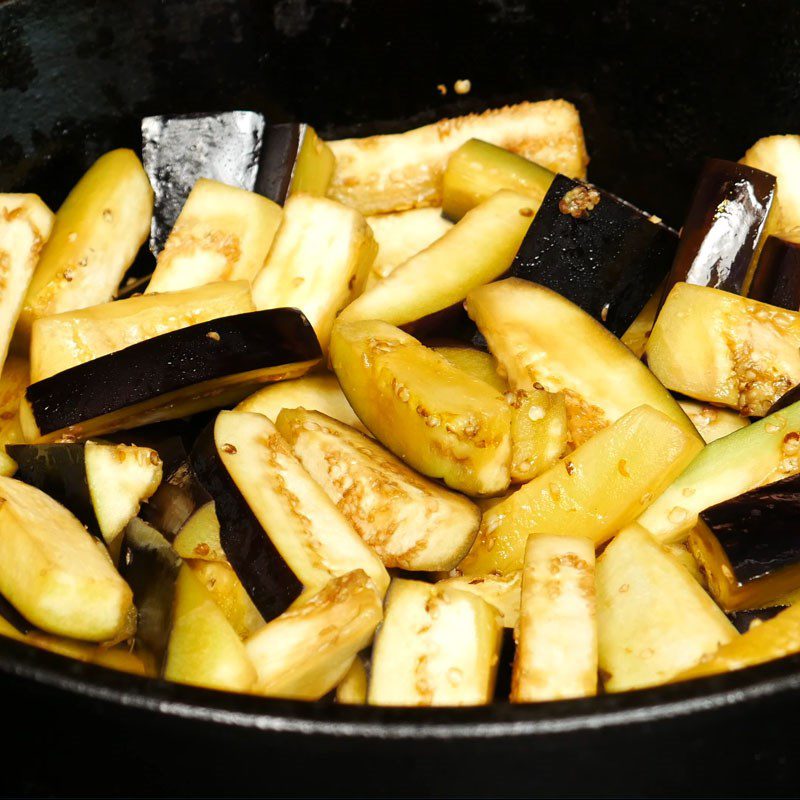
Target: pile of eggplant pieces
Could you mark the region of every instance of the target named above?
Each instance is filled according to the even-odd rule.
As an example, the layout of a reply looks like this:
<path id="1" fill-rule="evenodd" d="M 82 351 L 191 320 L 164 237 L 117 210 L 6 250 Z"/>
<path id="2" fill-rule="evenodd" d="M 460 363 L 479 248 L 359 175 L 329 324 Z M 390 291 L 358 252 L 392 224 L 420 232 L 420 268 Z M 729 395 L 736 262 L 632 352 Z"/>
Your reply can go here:
<path id="1" fill-rule="evenodd" d="M 640 688 L 737 669 L 800 652 L 800 411 L 800 136 L 762 138 L 738 163 L 711 158 L 703 168 L 680 235 L 660 219 L 585 181 L 588 161 L 578 112 L 566 101 L 545 101 L 492 110 L 397 134 L 324 142 L 309 124 L 272 124 L 251 111 L 151 117 L 142 121 L 142 155 L 119 149 L 98 158 L 55 214 L 34 194 L 0 194 L 0 446 L 0 634 L 54 653 L 150 677 L 263 696 L 374 705 L 437 706 L 546 701 Z"/>

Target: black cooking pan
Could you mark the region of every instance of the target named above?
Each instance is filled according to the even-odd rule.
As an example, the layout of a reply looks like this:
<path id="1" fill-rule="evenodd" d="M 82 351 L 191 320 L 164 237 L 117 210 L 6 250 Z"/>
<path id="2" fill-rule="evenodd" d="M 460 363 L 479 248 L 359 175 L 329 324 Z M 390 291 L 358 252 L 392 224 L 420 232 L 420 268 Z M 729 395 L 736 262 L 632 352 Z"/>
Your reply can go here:
<path id="1" fill-rule="evenodd" d="M 263 111 L 274 121 L 297 119 L 311 122 L 325 135 L 384 132 L 506 102 L 564 96 L 579 105 L 587 135 L 592 180 L 679 226 L 700 161 L 708 155 L 736 159 L 761 135 L 800 131 L 800 7 L 792 0 L 625 2 L 592 4 L 514 0 L 278 0 L 272 4 L 258 0 L 0 0 L 0 191 L 37 191 L 53 207 L 96 156 L 113 147 L 138 145 L 138 118 L 154 113 L 249 108 Z M 352 708 L 234 696 L 123 675 L 0 640 L 0 706 L 4 737 L 0 792 L 36 794 L 322 794 L 327 796 L 690 795 L 729 796 L 795 794 L 800 774 L 795 755 L 800 704 L 800 658 L 795 657 L 736 674 L 629 694 L 545 705 L 450 710 Z M 436 87 L 469 77 L 472 93 L 441 95 Z"/>

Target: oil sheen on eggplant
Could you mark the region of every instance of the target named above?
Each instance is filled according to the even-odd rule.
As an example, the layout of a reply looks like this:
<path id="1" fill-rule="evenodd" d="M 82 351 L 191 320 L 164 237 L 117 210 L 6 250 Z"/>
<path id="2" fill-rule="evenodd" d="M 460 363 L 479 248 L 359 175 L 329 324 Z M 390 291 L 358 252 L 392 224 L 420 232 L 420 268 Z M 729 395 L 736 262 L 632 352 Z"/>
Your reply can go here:
<path id="1" fill-rule="evenodd" d="M 795 311 L 800 310 L 800 244 L 770 235 L 762 248 L 748 295 L 755 300 Z"/>

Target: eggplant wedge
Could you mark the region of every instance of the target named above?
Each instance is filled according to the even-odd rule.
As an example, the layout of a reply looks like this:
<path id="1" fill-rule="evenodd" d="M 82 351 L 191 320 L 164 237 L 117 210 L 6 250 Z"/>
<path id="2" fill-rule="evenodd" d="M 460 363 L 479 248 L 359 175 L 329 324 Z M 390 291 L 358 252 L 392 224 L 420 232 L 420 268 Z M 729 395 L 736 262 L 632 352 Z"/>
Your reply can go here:
<path id="1" fill-rule="evenodd" d="M 517 646 L 512 675 L 511 701 L 517 703 L 534 702 L 592 696 L 597 693 L 598 653 L 597 628 L 595 616 L 595 548 L 593 540 L 578 537 L 535 535 L 528 538 L 523 571 L 520 616 L 516 632 Z"/>
<path id="2" fill-rule="evenodd" d="M 130 150 L 121 149 L 109 152 L 96 161 L 76 185 L 57 212 L 51 234 L 41 254 L 27 292 L 17 329 L 21 344 L 27 344 L 33 322 L 37 318 L 111 301 L 127 269 L 133 262 L 140 247 L 147 237 L 153 208 L 153 193 L 146 174 L 137 156 Z"/>
<path id="3" fill-rule="evenodd" d="M 681 282 L 714 288 L 737 294 L 747 294 L 758 256 L 776 215 L 771 213 L 775 205 L 776 179 L 774 175 L 755 168 L 719 159 L 708 159 L 700 175 L 681 234 L 680 241 L 664 294 L 666 298 L 676 283 Z"/>
<path id="4" fill-rule="evenodd" d="M 706 446 L 689 465 L 673 482 L 639 517 L 638 522 L 657 539 L 665 543 L 683 540 L 694 526 L 701 511 L 753 489 L 800 472 L 800 403 L 795 403 L 787 408 L 721 438 Z"/>
<path id="5" fill-rule="evenodd" d="M 503 629 L 497 611 L 477 596 L 448 587 L 409 580 L 394 579 L 387 598 L 384 621 L 378 633 L 373 647 L 368 699 L 370 705 L 395 706 L 464 706 L 489 704 L 493 697 Z"/>
<path id="6" fill-rule="evenodd" d="M 256 193 L 208 179 L 200 179 L 193 187 L 158 257 L 156 267 L 146 290 L 147 294 L 184 290 L 219 281 L 234 280 L 252 280 L 263 264 L 282 219 L 282 209 L 270 200 Z"/>
<path id="7" fill-rule="evenodd" d="M 305 317 L 295 309 L 276 309 L 229 316 L 160 335 L 69 369 L 29 386 L 20 409 L 22 429 L 28 442 L 45 442 L 81 439 L 160 421 L 178 418 L 236 402 L 265 383 L 301 376 L 319 362 L 321 354 L 315 334 Z"/>
<path id="8" fill-rule="evenodd" d="M 532 210 L 537 212 L 555 176 L 552 171 L 511 151 L 478 139 L 470 139 L 450 156 L 443 178 L 442 189 L 442 212 L 449 219 L 455 222 L 462 218 L 464 214 L 502 189 L 510 189 L 529 197 Z"/>
<path id="9" fill-rule="evenodd" d="M 317 700 L 339 684 L 348 672 L 358 652 L 367 646 L 383 616 L 382 598 L 364 571 L 356 570 L 333 579 L 311 597 L 272 621 L 248 639 L 245 647 L 259 675 L 253 692 L 272 697 Z"/>
<path id="10" fill-rule="evenodd" d="M 619 533 L 599 558 L 596 569 L 597 612 L 600 672 L 606 691 L 616 692 L 664 683 L 740 635 L 725 615 L 678 561 L 669 554 L 641 527 L 634 525 Z"/>
<path id="11" fill-rule="evenodd" d="M 689 420 L 673 398 L 636 356 L 598 322 L 579 307 L 549 289 L 520 279 L 511 278 L 473 290 L 467 297 L 467 308 L 507 377 L 511 390 L 541 388 L 553 393 L 561 392 L 565 395 L 570 444 L 578 446 L 637 406 L 646 404 L 665 414 L 689 435 L 700 438 Z"/>
<path id="12" fill-rule="evenodd" d="M 0 297 L 0 369 L 5 361 L 13 333 L 19 317 L 27 291 L 37 265 L 41 251 L 50 236 L 55 216 L 39 197 L 33 194 L 0 194 L 0 272 L 3 282 Z"/>
<path id="13" fill-rule="evenodd" d="M 386 567 L 395 567 L 411 571 L 442 571 L 454 568 L 467 553 L 476 535 L 480 521 L 480 511 L 465 498 L 420 476 L 373 440 L 323 414 L 302 409 L 286 410 L 279 415 L 276 426 L 303 466 L 331 499 L 361 537 L 380 557 Z"/>
<path id="14" fill-rule="evenodd" d="M 378 214 L 442 204 L 442 177 L 450 155 L 470 139 L 476 138 L 511 150 L 549 169 L 575 177 L 584 177 L 588 160 L 578 111 L 572 104 L 563 100 L 549 100 L 535 103 L 528 102 L 438 122 L 399 134 L 340 140 L 329 143 L 336 158 L 336 167 L 329 191 L 331 197 L 359 209 L 363 214 Z"/>
<path id="15" fill-rule="evenodd" d="M 507 573 L 522 568 L 527 537 L 533 534 L 573 535 L 576 531 L 600 545 L 637 517 L 645 506 L 682 472 L 701 448 L 701 444 L 663 414 L 647 406 L 641 406 L 626 415 L 483 515 L 480 532 L 470 553 L 459 568 L 464 575 L 482 575 L 494 572 Z"/>
<path id="16" fill-rule="evenodd" d="M 286 203 L 283 220 L 265 262 L 253 281 L 253 300 L 259 310 L 283 307 L 296 307 L 303 311 L 316 332 L 322 348 L 326 350 L 334 317 L 362 291 L 371 265 L 378 251 L 371 230 L 360 212 L 328 199 L 306 195 L 295 195 Z"/>
<path id="17" fill-rule="evenodd" d="M 457 575 L 439 581 L 438 585 L 473 594 L 479 597 L 499 612 L 502 623 L 505 628 L 512 629 L 516 627 L 519 620 L 522 570 L 517 570 L 504 575 L 491 573 L 479 576 L 461 576 Z"/>
<path id="18" fill-rule="evenodd" d="M 19 418 L 19 408 L 30 380 L 29 365 L 27 359 L 12 354 L 6 360 L 0 373 L 0 474 L 9 477 L 16 471 L 16 464 L 6 451 L 8 445 L 21 443 L 25 441 Z"/>
<path id="19" fill-rule="evenodd" d="M 172 544 L 174 550 L 182 559 L 228 563 L 220 538 L 220 527 L 213 501 L 208 501 L 194 510 L 180 528 Z"/>
<path id="20" fill-rule="evenodd" d="M 368 674 L 364 662 L 360 656 L 356 656 L 345 676 L 336 688 L 336 704 L 351 705 L 365 705 L 367 701 L 368 683 Z"/>
<path id="21" fill-rule="evenodd" d="M 637 358 L 642 358 L 646 350 L 647 343 L 651 334 L 663 297 L 663 288 L 660 287 L 642 309 L 628 328 L 620 337 L 620 341 L 634 353 Z"/>
<path id="22" fill-rule="evenodd" d="M 342 321 L 379 320 L 398 326 L 406 325 L 447 309 L 463 300 L 471 290 L 503 275 L 509 268 L 531 222 L 532 212 L 529 199 L 515 192 L 503 190 L 469 212 L 455 225 L 426 249 L 413 256 L 349 305 L 341 314 Z"/>
<path id="23" fill-rule="evenodd" d="M 738 410 L 744 416 L 764 416 L 775 401 L 800 381 L 800 314 L 708 287 L 679 283 L 671 291 L 658 317 L 647 346 L 647 358 L 650 369 L 667 388 L 698 400 L 715 403 Z"/>
<path id="24" fill-rule="evenodd" d="M 452 227 L 452 223 L 443 217 L 440 208 L 429 207 L 367 217 L 367 222 L 372 230 L 378 247 L 378 251 L 368 275 L 365 288 L 369 289 L 375 284 L 392 273 L 398 266 L 434 243 Z"/>
<path id="25" fill-rule="evenodd" d="M 800 586 L 800 476 L 794 475 L 782 480 L 757 488 L 700 512 L 700 520 L 690 535 L 689 544 L 706 577 L 710 592 L 725 611 L 761 608 Z"/>
<path id="26" fill-rule="evenodd" d="M 504 395 L 508 392 L 508 387 L 504 378 L 500 376 L 496 359 L 490 353 L 464 346 L 437 346 L 432 348 L 439 354 L 445 357 L 449 362 L 469 375 L 483 381 Z"/>
<path id="27" fill-rule="evenodd" d="M 275 422 L 282 409 L 302 408 L 320 412 L 362 432 L 369 433 L 349 404 L 335 376 L 323 373 L 308 375 L 298 379 L 271 384 L 257 391 L 238 404 L 235 410 L 262 414 L 268 418 L 271 422 Z"/>
<path id="28" fill-rule="evenodd" d="M 678 400 L 679 405 L 687 415 L 703 439 L 707 444 L 749 425 L 751 421 L 737 412 L 692 400 Z"/>
<path id="29" fill-rule="evenodd" d="M 510 276 L 533 281 L 558 293 L 579 306 L 617 336 L 622 336 L 668 275 L 678 242 L 678 235 L 651 215 L 594 186 L 558 175 L 552 182 L 511 266 Z"/>
<path id="30" fill-rule="evenodd" d="M 348 401 L 367 427 L 383 445 L 424 475 L 442 479 L 450 487 L 470 495 L 497 494 L 507 489 L 510 478 L 510 409 L 502 395 L 487 384 L 467 374 L 399 329 L 377 321 L 365 321 L 354 323 L 336 322 L 331 343 L 331 362 Z"/>
<path id="31" fill-rule="evenodd" d="M 754 300 L 793 311 L 800 311 L 800 244 L 782 239 L 775 236 L 769 236 L 763 246 L 748 294 Z"/>
<path id="32" fill-rule="evenodd" d="M 0 591 L 25 618 L 42 630 L 59 635 L 90 641 L 119 641 L 133 634 L 135 627 L 135 612 L 131 590 L 115 570 L 105 548 L 98 544 L 71 513 L 43 492 L 14 479 L 2 477 L 0 481 L 0 523 L 3 533 L 0 540 Z"/>
<path id="33" fill-rule="evenodd" d="M 187 564 L 180 567 L 176 581 L 171 630 L 164 669 L 164 678 L 177 682 L 230 691 L 246 692 L 252 689 L 256 680 L 256 671 L 242 642 L 214 601 L 211 595 Z"/>
<path id="34" fill-rule="evenodd" d="M 156 295 L 145 295 L 98 305 L 88 308 L 37 319 L 33 325 L 31 341 L 31 382 L 37 382 L 70 368 L 163 334 L 222 317 L 255 311 L 247 281 L 214 283 L 196 288 Z"/>

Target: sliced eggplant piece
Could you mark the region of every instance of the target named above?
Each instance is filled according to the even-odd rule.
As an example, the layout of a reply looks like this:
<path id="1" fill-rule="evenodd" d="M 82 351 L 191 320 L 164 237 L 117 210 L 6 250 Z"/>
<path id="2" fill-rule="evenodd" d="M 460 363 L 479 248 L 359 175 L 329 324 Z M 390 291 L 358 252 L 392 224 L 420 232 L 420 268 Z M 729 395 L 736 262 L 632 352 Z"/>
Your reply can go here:
<path id="1" fill-rule="evenodd" d="M 138 612 L 136 640 L 154 660 L 157 671 L 161 672 L 170 634 L 173 598 L 175 593 L 175 583 L 181 561 L 168 542 L 157 530 L 140 519 L 134 517 L 126 527 L 120 560 L 120 573 L 132 590 L 134 602 Z"/>
<path id="2" fill-rule="evenodd" d="M 156 295 L 145 295 L 98 305 L 88 308 L 37 319 L 33 326 L 31 341 L 31 382 L 37 382 L 67 369 L 163 334 L 222 317 L 255 311 L 247 281 L 215 283 L 191 289 Z"/>
<path id="3" fill-rule="evenodd" d="M 364 570 L 356 570 L 331 580 L 311 597 L 286 612 L 250 637 L 246 644 L 247 651 L 258 672 L 258 678 L 254 692 L 268 696 L 312 700 L 319 699 L 341 682 L 349 670 L 358 652 L 368 645 L 383 615 L 381 597 Z"/>
<path id="4" fill-rule="evenodd" d="M 509 486 L 510 450 L 510 409 L 502 395 L 487 384 L 454 367 L 446 358 L 423 346 L 411 336 L 389 325 L 374 320 L 352 323 L 336 322 L 331 343 L 331 362 L 350 404 L 372 433 L 389 449 L 424 475 L 442 479 L 452 488 L 473 495 L 501 493 Z"/>
<path id="5" fill-rule="evenodd" d="M 20 412 L 22 428 L 27 440 L 42 442 L 81 439 L 122 429 L 185 416 L 236 402 L 264 383 L 300 376 L 319 362 L 320 352 L 316 337 L 306 318 L 297 309 L 275 309 L 229 316 L 166 333 L 71 368 L 28 387 Z"/>
<path id="6" fill-rule="evenodd" d="M 498 611 L 504 628 L 515 628 L 519 619 L 521 588 L 521 569 L 504 575 L 494 574 L 489 574 L 478 576 L 456 576 L 439 581 L 439 585 L 474 594 L 482 599 Z"/>
<path id="7" fill-rule="evenodd" d="M 527 537 L 533 534 L 573 535 L 576 531 L 600 545 L 637 517 L 643 507 L 684 470 L 701 448 L 701 444 L 663 414 L 647 406 L 641 406 L 626 415 L 483 515 L 480 532 L 470 553 L 459 568 L 465 575 L 482 575 L 496 571 L 507 573 L 522 568 Z"/>
<path id="8" fill-rule="evenodd" d="M 723 645 L 714 653 L 700 660 L 698 664 L 674 677 L 675 681 L 688 680 L 737 670 L 785 657 L 800 652 L 800 606 L 795 606 L 784 610 L 773 618 L 751 627 L 746 633 Z"/>
<path id="9" fill-rule="evenodd" d="M 266 123 L 262 115 L 252 111 L 232 111 L 230 112 L 147 117 L 142 120 L 142 150 L 144 166 L 155 191 L 155 211 L 152 223 L 150 249 L 156 256 L 160 253 L 191 190 L 199 178 L 209 178 L 231 186 L 255 191 L 259 175 L 259 167 L 263 154 L 264 134 Z"/>
<path id="10" fill-rule="evenodd" d="M 5 361 L 13 333 L 31 280 L 39 260 L 40 252 L 50 236 L 55 216 L 39 197 L 33 194 L 0 194 L 0 275 L 2 279 L 2 291 L 0 295 L 0 369 Z"/>
<path id="11" fill-rule="evenodd" d="M 408 580 L 394 579 L 388 595 L 384 621 L 377 635 L 373 648 L 368 700 L 370 705 L 395 706 L 450 706 L 483 705 L 492 701 L 503 631 L 497 611 L 477 596 L 449 587 Z"/>
<path id="12" fill-rule="evenodd" d="M 481 380 L 488 384 L 504 395 L 509 389 L 504 378 L 499 375 L 497 362 L 491 354 L 477 349 L 461 346 L 438 346 L 433 348 L 437 353 L 443 356 L 452 364 L 473 377 Z"/>
<path id="13" fill-rule="evenodd" d="M 282 219 L 282 211 L 278 205 L 256 193 L 207 179 L 200 179 L 194 186 L 158 258 L 155 270 L 146 290 L 147 294 L 184 290 L 219 281 L 234 280 L 252 280 L 262 267 Z"/>
<path id="14" fill-rule="evenodd" d="M 376 283 L 390 274 L 401 264 L 431 245 L 448 231 L 452 227 L 452 223 L 443 217 L 440 208 L 429 207 L 367 217 L 367 222 L 372 230 L 378 247 L 378 251 L 368 275 L 365 288 L 369 289 Z"/>
<path id="15" fill-rule="evenodd" d="M 595 546 L 593 540 L 572 536 L 533 535 L 528 539 L 522 576 L 521 604 L 510 699 L 517 703 L 534 702 L 592 696 L 597 693 L 598 653 L 597 628 L 595 617 Z"/>
<path id="16" fill-rule="evenodd" d="M 471 290 L 503 275 L 509 268 L 531 222 L 532 214 L 529 198 L 511 191 L 503 190 L 469 212 L 455 225 L 426 249 L 413 256 L 348 306 L 341 314 L 342 321 L 377 320 L 400 326 L 420 320 L 461 302 Z"/>
<path id="17" fill-rule="evenodd" d="M 335 158 L 329 146 L 320 138 L 312 127 L 304 123 L 284 123 L 267 127 L 264 136 L 264 145 L 257 191 L 281 206 L 295 193 L 305 193 L 317 196 L 325 196 L 332 177 L 335 165 Z"/>
<path id="18" fill-rule="evenodd" d="M 172 544 L 174 551 L 182 558 L 195 560 L 227 563 L 227 559 L 220 540 L 220 527 L 213 501 L 209 501 L 198 508 L 188 517 L 181 527 Z"/>
<path id="19" fill-rule="evenodd" d="M 681 282 L 714 288 L 737 294 L 747 293 L 760 249 L 770 229 L 772 208 L 775 204 L 776 178 L 772 174 L 733 162 L 713 158 L 707 160 L 700 175 L 681 234 L 680 241 L 665 290 L 665 298 L 676 283 Z"/>
<path id="20" fill-rule="evenodd" d="M 420 476 L 373 440 L 323 414 L 302 409 L 288 410 L 280 412 L 276 426 L 303 466 L 331 499 L 361 537 L 381 558 L 385 566 L 414 571 L 439 571 L 453 569 L 468 551 L 476 535 L 480 521 L 480 511 L 465 498 Z"/>
<path id="21" fill-rule="evenodd" d="M 769 236 L 763 246 L 748 294 L 754 300 L 794 311 L 800 310 L 800 244 L 782 239 L 776 236 Z"/>
<path id="22" fill-rule="evenodd" d="M 699 513 L 705 509 L 763 485 L 800 472 L 800 403 L 795 403 L 787 408 L 715 441 L 704 448 L 700 453 L 660 496 L 639 517 L 638 522 L 657 539 L 663 542 L 681 541 L 696 524 Z"/>
<path id="23" fill-rule="evenodd" d="M 72 190 L 58 211 L 51 234 L 42 252 L 27 292 L 17 329 L 21 344 L 28 344 L 33 321 L 39 317 L 75 310 L 111 300 L 127 269 L 133 262 L 140 247 L 147 237 L 153 206 L 153 193 L 141 163 L 132 150 L 113 150 L 98 159 Z"/>
<path id="24" fill-rule="evenodd" d="M 243 400 L 235 410 L 262 414 L 274 423 L 282 409 L 302 408 L 321 412 L 363 432 L 368 432 L 347 401 L 335 376 L 325 373 L 308 375 L 296 380 L 284 381 L 266 386 Z"/>
<path id="25" fill-rule="evenodd" d="M 336 703 L 347 705 L 365 705 L 367 701 L 368 681 L 368 675 L 364 662 L 360 656 L 356 656 L 345 676 L 336 688 Z"/>
<path id="26" fill-rule="evenodd" d="M 510 274 L 514 277 L 534 281 L 558 293 L 579 306 L 617 336 L 621 336 L 633 322 L 668 274 L 678 242 L 677 234 L 651 215 L 592 185 L 558 175 L 552 182 L 511 266 Z"/>
<path id="27" fill-rule="evenodd" d="M 572 104 L 563 100 L 549 100 L 535 103 L 527 102 L 457 118 L 444 120 L 403 133 L 329 142 L 337 161 L 329 193 L 331 197 L 359 209 L 363 214 L 377 214 L 430 206 L 440 206 L 442 202 L 442 179 L 449 156 L 468 140 L 475 138 L 506 148 L 549 169 L 576 177 L 584 177 L 588 160 L 578 111 Z"/>
<path id="28" fill-rule="evenodd" d="M 689 537 L 689 545 L 705 574 L 710 592 L 726 611 L 762 607 L 800 586 L 800 476 L 794 475 L 782 480 L 752 490 L 706 509 L 700 513 L 700 520 Z"/>
<path id="29" fill-rule="evenodd" d="M 692 400 L 678 400 L 678 402 L 704 440 L 708 444 L 731 433 L 749 425 L 751 421 L 737 412 Z"/>
<path id="30" fill-rule="evenodd" d="M 119 641 L 133 634 L 135 627 L 135 612 L 131 590 L 115 570 L 105 548 L 98 544 L 71 513 L 43 492 L 14 479 L 2 477 L 0 481 L 0 523 L 3 533 L 0 540 L 0 591 L 28 621 L 47 632 L 88 641 Z"/>
<path id="31" fill-rule="evenodd" d="M 743 416 L 764 416 L 775 401 L 800 381 L 800 314 L 708 287 L 679 283 L 671 291 L 658 317 L 647 347 L 647 358 L 650 369 L 667 388 L 698 400 L 724 405 L 739 410 Z"/>
<path id="32" fill-rule="evenodd" d="M 800 190 L 798 190 L 798 179 L 800 175 L 800 135 L 776 135 L 761 138 L 745 153 L 740 163 L 776 176 L 778 183 L 777 206 L 778 216 L 776 234 L 795 240 L 800 233 Z"/>
<path id="33" fill-rule="evenodd" d="M 663 548 L 684 566 L 698 584 L 706 590 L 708 589 L 706 577 L 699 564 L 690 550 L 687 542 L 664 544 Z"/>
<path id="34" fill-rule="evenodd" d="M 563 392 L 566 401 L 570 444 L 578 446 L 637 406 L 647 404 L 667 415 L 690 436 L 700 439 L 692 424 L 672 397 L 636 356 L 598 322 L 577 306 L 549 289 L 520 279 L 511 278 L 472 290 L 467 299 L 467 310 L 488 342 L 491 351 L 507 376 L 511 390 L 541 388 L 553 393 Z"/>
<path id="35" fill-rule="evenodd" d="M 648 341 L 658 313 L 663 295 L 663 286 L 659 288 L 642 309 L 620 339 L 623 344 L 631 350 L 637 358 L 642 358 L 645 352 Z"/>
<path id="36" fill-rule="evenodd" d="M 253 300 L 259 310 L 283 307 L 296 307 L 303 311 L 316 332 L 322 348 L 326 350 L 334 318 L 351 300 L 360 294 L 377 251 L 371 229 L 358 211 L 328 199 L 301 194 L 291 197 L 284 208 L 284 218 L 268 256 L 253 282 Z"/>
<path id="37" fill-rule="evenodd" d="M 230 691 L 248 692 L 252 689 L 256 680 L 256 671 L 242 642 L 212 598 L 209 592 L 187 564 L 180 567 L 176 582 L 172 624 L 163 676 L 168 680 Z"/>
<path id="38" fill-rule="evenodd" d="M 598 559 L 596 570 L 597 612 L 600 669 L 606 691 L 617 692 L 663 683 L 737 637 L 737 631 L 710 597 L 680 564 L 640 526 L 632 525 L 618 534 Z"/>
<path id="39" fill-rule="evenodd" d="M 464 214 L 502 189 L 510 189 L 530 197 L 530 205 L 534 213 L 538 210 L 555 176 L 552 171 L 511 151 L 478 139 L 469 139 L 450 156 L 443 176 L 442 191 L 442 212 L 449 219 L 455 222 L 462 218 Z"/>
<path id="40" fill-rule="evenodd" d="M 0 373 L 0 474 L 10 477 L 16 470 L 16 464 L 6 452 L 6 447 L 11 444 L 21 443 L 25 441 L 19 418 L 19 407 L 30 380 L 29 365 L 27 359 L 16 355 L 11 355 L 6 360 Z"/>

